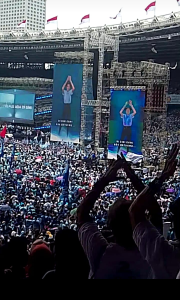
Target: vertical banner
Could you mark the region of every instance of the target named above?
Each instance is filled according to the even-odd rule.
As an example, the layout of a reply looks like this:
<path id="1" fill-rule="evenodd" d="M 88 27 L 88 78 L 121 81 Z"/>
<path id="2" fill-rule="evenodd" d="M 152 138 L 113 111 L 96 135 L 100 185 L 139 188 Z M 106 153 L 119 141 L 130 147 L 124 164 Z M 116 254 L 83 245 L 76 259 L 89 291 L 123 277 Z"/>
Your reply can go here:
<path id="1" fill-rule="evenodd" d="M 144 110 L 145 102 L 145 91 L 139 89 L 137 90 L 117 90 L 111 89 L 111 106 L 109 130 L 108 156 L 109 160 L 110 159 L 116 158 L 118 153 L 123 152 L 132 152 L 137 154 L 141 154 L 142 145 L 143 127 Z"/>
<path id="2" fill-rule="evenodd" d="M 64 65 L 60 64 L 56 64 L 54 68 L 54 76 L 53 99 L 52 116 L 51 137 L 51 141 L 61 141 L 68 142 L 79 143 L 80 135 L 81 109 L 81 99 L 83 79 L 83 64 L 66 64 Z"/>

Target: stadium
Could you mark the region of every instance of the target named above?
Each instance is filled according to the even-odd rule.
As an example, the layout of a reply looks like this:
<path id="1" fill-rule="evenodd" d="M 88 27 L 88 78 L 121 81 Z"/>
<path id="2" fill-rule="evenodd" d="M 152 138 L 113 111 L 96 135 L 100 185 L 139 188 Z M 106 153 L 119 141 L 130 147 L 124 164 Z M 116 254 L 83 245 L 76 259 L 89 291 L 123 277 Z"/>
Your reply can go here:
<path id="1" fill-rule="evenodd" d="M 180 12 L 116 25 L 33 32 L 27 31 L 0 33 L 0 122 L 2 128 L 0 132 L 0 279 L 42 279 L 46 280 L 82 279 L 180 279 L 179 247 L 180 243 L 180 182 L 179 134 L 180 130 L 180 86 L 179 82 L 180 68 Z M 150 6 L 155 6 L 156 2 L 152 2 Z M 25 19 L 20 25 L 26 23 Z"/>
<path id="2" fill-rule="evenodd" d="M 111 64 L 114 59 L 119 62 L 132 62 L 150 61 L 159 64 L 163 64 L 168 63 L 171 70 L 169 91 L 172 93 L 178 88 L 177 77 L 178 79 L 179 69 L 177 64 L 179 60 L 179 50 L 178 46 L 179 36 L 179 29 L 180 13 L 172 14 L 115 26 L 108 26 L 96 28 L 75 29 L 64 31 L 57 30 L 57 31 L 34 33 L 10 33 L 1 35 L 0 48 L 1 59 L 0 66 L 0 84 L 2 89 L 19 88 L 34 91 L 38 100 L 43 96 L 44 101 L 36 101 L 35 108 L 35 127 L 49 126 L 51 121 L 51 97 L 44 98 L 44 96 L 53 94 L 53 67 L 56 62 L 61 63 L 65 61 L 73 62 L 70 55 L 61 59 L 61 57 L 56 57 L 57 52 L 82 52 L 86 50 L 94 54 L 92 59 L 88 59 L 88 66 L 92 68 L 93 95 L 93 99 L 103 98 L 103 100 L 108 100 L 108 93 L 102 91 L 97 96 L 97 86 L 101 84 L 98 80 L 98 73 L 102 72 L 102 67 L 99 60 L 103 60 L 103 68 L 107 70 L 111 68 Z M 93 43 L 89 42 L 88 49 L 85 49 L 84 42 L 88 35 L 93 39 Z M 97 36 L 104 35 L 111 40 L 104 41 Z M 99 133 L 100 124 L 97 124 L 95 131 Z M 124 85 L 123 80 L 119 81 L 118 85 Z M 106 78 L 103 84 L 107 86 Z M 106 112 L 105 107 L 101 112 Z M 104 77 L 109 76 L 104 73 Z M 114 46 L 114 38 L 116 42 Z M 84 118 L 86 123 L 86 115 Z M 99 140 L 104 140 L 104 137 Z"/>

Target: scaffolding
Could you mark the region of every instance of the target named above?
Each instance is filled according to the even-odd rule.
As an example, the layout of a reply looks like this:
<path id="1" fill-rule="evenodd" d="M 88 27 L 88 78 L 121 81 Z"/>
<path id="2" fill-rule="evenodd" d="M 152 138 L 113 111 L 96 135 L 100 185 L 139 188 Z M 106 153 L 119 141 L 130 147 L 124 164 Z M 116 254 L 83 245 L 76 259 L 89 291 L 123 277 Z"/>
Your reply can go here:
<path id="1" fill-rule="evenodd" d="M 47 95 L 52 94 L 53 90 L 53 80 L 50 79 L 30 77 L 31 78 L 25 78 L 27 77 L 22 78 L 18 78 L 12 77 L 13 78 L 4 77 L 0 77 L 0 88 L 5 90 L 6 89 L 22 89 L 31 91 L 35 93 L 36 93 L 37 97 L 39 95 Z"/>
<path id="2" fill-rule="evenodd" d="M 68 38 L 77 45 L 78 39 L 83 48 L 83 51 L 55 52 L 54 56 L 56 64 L 61 64 L 78 63 L 83 64 L 83 81 L 82 88 L 81 111 L 81 119 L 80 144 L 82 148 L 85 146 L 86 116 L 86 107 L 90 106 L 94 107 L 95 117 L 94 127 L 95 127 L 94 147 L 97 149 L 101 146 L 100 141 L 102 131 L 108 139 L 109 127 L 110 103 L 110 88 L 118 86 L 118 80 L 126 80 L 126 88 L 129 86 L 139 86 L 140 90 L 144 86 L 146 86 L 147 92 L 146 106 L 145 110 L 146 116 L 145 124 L 146 130 L 145 142 L 148 135 L 148 131 L 150 127 L 151 118 L 152 114 L 156 112 L 165 117 L 161 118 L 165 128 L 165 122 L 167 111 L 166 94 L 167 94 L 170 77 L 169 63 L 163 65 L 154 63 L 153 61 L 130 62 L 122 63 L 118 62 L 119 46 L 121 42 L 118 34 L 113 34 L 113 30 L 108 29 L 108 27 L 102 27 L 95 30 L 91 28 L 81 31 L 73 30 Z M 25 87 L 29 89 L 34 89 L 42 94 L 48 91 L 52 93 L 53 85 L 53 80 L 37 78 L 0 78 L 0 85 L 4 87 L 13 87 L 15 86 L 20 88 Z M 88 84 L 88 79 L 93 77 L 93 69 L 94 55 L 93 50 L 98 50 L 99 55 L 98 60 L 98 72 L 97 95 L 97 99 L 92 99 L 89 97 Z M 163 106 L 155 106 L 152 101 L 155 84 L 164 86 L 163 95 Z M 113 57 L 111 62 L 107 64 L 104 63 L 105 50 L 111 52 Z M 60 40 L 62 39 L 67 32 L 62 35 L 62 32 L 58 31 L 55 36 Z M 106 115 L 106 121 L 102 120 L 102 113 Z M 41 35 L 46 39 L 51 36 Z M 126 29 L 131 27 L 126 26 Z"/>
<path id="3" fill-rule="evenodd" d="M 112 35 L 117 35 L 125 37 L 129 40 L 128 35 L 132 34 L 141 35 L 136 38 L 132 37 L 131 39 L 138 39 L 139 41 L 143 39 L 142 33 L 159 31 L 164 29 L 173 28 L 179 27 L 180 23 L 180 12 L 172 12 L 172 13 L 165 15 L 139 20 L 138 19 L 134 21 L 126 23 L 122 23 L 110 25 L 107 25 L 96 27 L 81 28 L 83 27 L 76 28 L 49 30 L 43 30 L 39 32 L 33 32 L 29 31 L 23 32 L 17 32 L 13 31 L 9 32 L 2 32 L 0 36 L 1 42 L 1 48 L 4 42 L 6 48 L 9 41 L 12 51 L 16 46 L 16 50 L 20 50 L 23 46 L 25 50 L 29 50 L 28 45 L 20 45 L 20 43 L 25 42 L 31 42 L 36 43 L 55 40 L 58 41 L 64 39 L 80 39 L 84 40 L 88 31 L 89 31 L 98 35 L 99 32 L 105 32 Z M 180 32 L 179 31 L 175 33 L 169 33 L 173 36 L 179 36 Z M 168 38 L 169 34 L 164 33 L 164 38 Z M 11 45 L 13 44 L 17 41 L 18 45 Z M 124 38 L 122 42 L 125 42 Z M 43 50 L 43 44 L 41 48 Z"/>
<path id="4" fill-rule="evenodd" d="M 100 142 L 101 120 L 102 107 L 107 106 L 107 98 L 104 98 L 103 87 L 104 63 L 104 54 L 105 50 L 109 51 L 113 51 L 115 53 L 115 62 L 118 58 L 118 51 L 119 39 L 107 35 L 104 31 L 98 32 L 87 31 L 84 40 L 84 51 L 76 52 L 55 52 L 56 63 L 83 63 L 83 83 L 82 88 L 81 111 L 81 120 L 80 143 L 81 147 L 85 146 L 86 117 L 86 106 L 93 106 L 95 114 L 95 130 L 94 145 L 95 149 L 99 148 Z M 88 78 L 90 77 L 92 78 L 94 54 L 91 50 L 98 49 L 99 53 L 98 68 L 97 98 L 96 100 L 89 99 L 88 94 Z"/>

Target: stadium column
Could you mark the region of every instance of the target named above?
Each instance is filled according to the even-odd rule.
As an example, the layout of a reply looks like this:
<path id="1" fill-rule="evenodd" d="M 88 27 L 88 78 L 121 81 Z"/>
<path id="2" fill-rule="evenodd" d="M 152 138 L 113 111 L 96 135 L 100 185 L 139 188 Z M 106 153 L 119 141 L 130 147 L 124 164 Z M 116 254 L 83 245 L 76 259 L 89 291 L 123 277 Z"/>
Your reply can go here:
<path id="1" fill-rule="evenodd" d="M 103 73 L 104 55 L 104 43 L 105 35 L 103 31 L 101 34 L 100 32 L 99 43 L 99 56 L 98 73 L 98 77 L 97 96 L 97 100 L 99 101 L 99 105 L 96 108 L 96 112 L 95 129 L 95 148 L 96 150 L 99 146 L 99 142 L 101 126 L 101 114 L 102 96 L 102 89 Z"/>
<path id="2" fill-rule="evenodd" d="M 87 97 L 87 93 L 88 69 L 88 63 L 89 45 L 89 33 L 87 33 L 84 40 L 84 51 L 83 68 L 83 80 L 82 91 L 81 108 L 81 123 L 80 140 L 80 144 L 82 148 L 84 147 L 85 135 L 85 130 L 86 122 L 85 117 L 86 113 Z"/>

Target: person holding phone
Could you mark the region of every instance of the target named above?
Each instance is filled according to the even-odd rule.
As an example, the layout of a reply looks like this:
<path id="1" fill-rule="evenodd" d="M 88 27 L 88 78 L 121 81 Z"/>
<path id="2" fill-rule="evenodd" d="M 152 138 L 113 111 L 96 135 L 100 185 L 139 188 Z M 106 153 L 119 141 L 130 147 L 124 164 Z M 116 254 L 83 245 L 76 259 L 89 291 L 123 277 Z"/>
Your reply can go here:
<path id="1" fill-rule="evenodd" d="M 123 128 L 120 141 L 131 141 L 132 129 L 133 119 L 136 114 L 136 111 L 133 105 L 132 100 L 128 100 L 130 101 L 126 102 L 122 109 L 119 111 L 120 115 L 123 120 Z M 130 108 L 126 106 L 129 104 Z M 125 113 L 123 113 L 125 109 L 126 109 Z M 131 114 L 131 110 L 132 108 L 132 112 Z"/>

